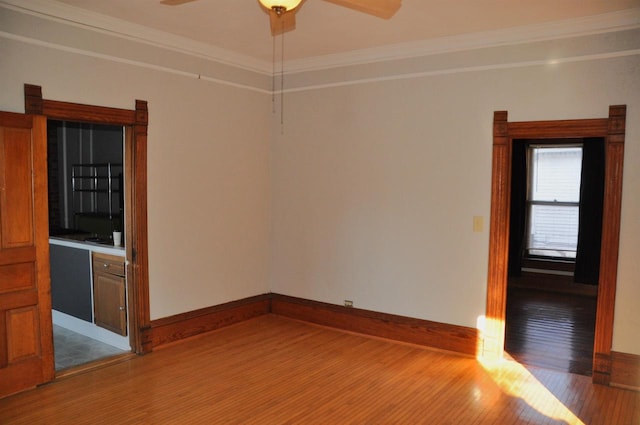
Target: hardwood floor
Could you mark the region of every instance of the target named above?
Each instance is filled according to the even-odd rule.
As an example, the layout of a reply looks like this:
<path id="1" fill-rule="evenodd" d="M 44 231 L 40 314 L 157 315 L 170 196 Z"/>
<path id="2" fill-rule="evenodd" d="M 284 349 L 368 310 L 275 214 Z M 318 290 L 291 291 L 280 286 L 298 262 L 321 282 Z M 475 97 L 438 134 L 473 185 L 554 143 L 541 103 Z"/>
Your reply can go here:
<path id="1" fill-rule="evenodd" d="M 0 422 L 4 424 L 398 424 L 622 424 L 637 425 L 640 421 L 640 393 L 593 385 L 588 377 L 535 368 L 529 371 L 513 361 L 485 365 L 474 358 L 330 329 L 269 314 L 160 349 L 148 355 L 61 380 L 0 401 Z"/>
<path id="2" fill-rule="evenodd" d="M 508 291 L 506 321 L 505 349 L 509 355 L 521 363 L 549 368 L 561 371 L 591 376 L 592 372 L 593 351 L 596 309 L 596 297 L 552 292 L 519 287 L 510 287 Z"/>

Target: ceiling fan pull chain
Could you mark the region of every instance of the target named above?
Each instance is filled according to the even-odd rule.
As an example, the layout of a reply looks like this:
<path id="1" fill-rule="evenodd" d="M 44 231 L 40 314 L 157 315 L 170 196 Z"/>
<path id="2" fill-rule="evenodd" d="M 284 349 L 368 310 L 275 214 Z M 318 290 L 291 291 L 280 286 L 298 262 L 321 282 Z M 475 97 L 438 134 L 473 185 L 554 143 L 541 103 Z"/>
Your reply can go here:
<path id="1" fill-rule="evenodd" d="M 281 73 L 280 83 L 281 85 L 280 90 L 281 98 L 280 102 L 281 110 L 280 112 L 281 116 L 281 134 L 284 134 L 284 59 L 285 51 L 284 47 L 285 45 L 284 40 L 285 36 L 284 27 L 284 19 L 282 18 L 282 28 L 283 30 L 281 36 L 282 37 L 281 42 L 281 67 L 280 71 Z"/>
<path id="2" fill-rule="evenodd" d="M 275 81 L 276 75 L 275 77 L 276 67 L 275 63 L 276 61 L 276 37 L 274 36 L 271 38 L 273 39 L 272 46 L 272 114 L 275 114 L 276 110 L 275 101 L 275 85 L 276 85 Z"/>

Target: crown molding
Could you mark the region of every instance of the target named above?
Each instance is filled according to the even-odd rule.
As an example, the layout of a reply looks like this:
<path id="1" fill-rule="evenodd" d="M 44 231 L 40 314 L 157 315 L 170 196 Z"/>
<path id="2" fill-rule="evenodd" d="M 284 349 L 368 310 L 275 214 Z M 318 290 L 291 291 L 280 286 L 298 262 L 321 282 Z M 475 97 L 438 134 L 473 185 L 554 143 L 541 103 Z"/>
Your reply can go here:
<path id="1" fill-rule="evenodd" d="M 562 64 L 613 59 L 640 55 L 640 49 L 632 49 L 609 53 L 593 54 L 589 54 L 580 56 L 566 57 L 559 59 L 548 60 L 548 59 L 511 62 L 498 64 L 476 65 L 457 67 L 449 67 L 444 69 L 420 71 L 403 73 L 392 73 L 394 74 L 362 78 L 344 78 L 338 81 L 325 82 L 319 83 L 307 83 L 282 90 L 275 91 L 275 94 L 301 92 L 322 89 L 372 83 L 429 77 L 434 76 L 488 71 L 493 70 L 546 66 Z"/>
<path id="2" fill-rule="evenodd" d="M 286 60 L 284 73 L 289 74 L 372 63 L 397 60 L 460 51 L 519 44 L 640 28 L 640 7 L 616 12 L 580 18 L 492 31 L 479 32 L 392 45 L 296 60 Z M 183 37 L 156 30 L 54 1 L 48 0 L 0 0 L 0 6 L 43 18 L 110 35 L 163 48 L 219 63 L 267 75 L 272 74 L 272 63 L 263 61 Z"/>
<path id="3" fill-rule="evenodd" d="M 286 73 L 293 73 L 315 71 L 326 69 L 405 59 L 468 50 L 523 44 L 540 41 L 575 37 L 640 28 L 640 7 L 616 12 L 573 19 L 506 29 L 480 32 L 437 38 L 415 42 L 397 44 L 336 54 L 297 60 L 285 61 Z"/>
<path id="4" fill-rule="evenodd" d="M 0 6 L 34 16 L 118 37 L 125 39 L 159 47 L 219 63 L 271 76 L 272 70 L 271 62 L 262 61 L 244 55 L 179 36 L 97 13 L 51 0 L 0 0 Z"/>
<path id="5" fill-rule="evenodd" d="M 107 54 L 96 53 L 85 49 L 80 49 L 27 37 L 20 36 L 2 31 L 0 31 L 0 38 L 17 41 L 33 45 L 61 51 L 109 61 L 116 63 L 120 63 L 167 73 L 183 77 L 201 80 L 252 91 L 265 94 L 272 94 L 272 90 L 267 90 L 255 85 L 235 82 L 228 79 L 222 79 L 211 76 L 148 63 L 146 62 L 119 57 Z"/>

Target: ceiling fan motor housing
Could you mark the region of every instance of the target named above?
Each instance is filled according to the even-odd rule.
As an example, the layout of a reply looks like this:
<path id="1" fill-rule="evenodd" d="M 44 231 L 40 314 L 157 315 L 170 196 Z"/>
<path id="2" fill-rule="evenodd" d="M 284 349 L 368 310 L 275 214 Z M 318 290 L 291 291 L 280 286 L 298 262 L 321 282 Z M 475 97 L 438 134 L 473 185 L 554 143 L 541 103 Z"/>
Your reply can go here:
<path id="1" fill-rule="evenodd" d="M 296 8 L 303 0 L 258 0 L 262 5 L 268 9 L 274 10 L 276 14 L 280 15 L 286 12 L 286 11 L 290 11 Z"/>

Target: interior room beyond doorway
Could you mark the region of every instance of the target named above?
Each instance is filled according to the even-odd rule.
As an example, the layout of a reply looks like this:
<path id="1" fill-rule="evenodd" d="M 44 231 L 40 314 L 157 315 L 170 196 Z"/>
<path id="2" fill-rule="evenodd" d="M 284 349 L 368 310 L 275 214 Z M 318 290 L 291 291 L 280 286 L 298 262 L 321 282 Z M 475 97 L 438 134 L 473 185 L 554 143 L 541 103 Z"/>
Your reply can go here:
<path id="1" fill-rule="evenodd" d="M 513 143 L 511 186 L 509 268 L 507 296 L 505 349 L 507 353 L 522 363 L 591 376 L 592 371 L 602 220 L 602 209 L 604 186 L 604 139 L 538 140 L 517 140 Z"/>
<path id="2" fill-rule="evenodd" d="M 50 245 L 52 314 L 54 327 L 54 351 L 56 370 L 66 369 L 106 357 L 131 352 L 128 334 L 124 237 L 124 128 L 117 126 L 48 120 L 49 241 Z"/>

